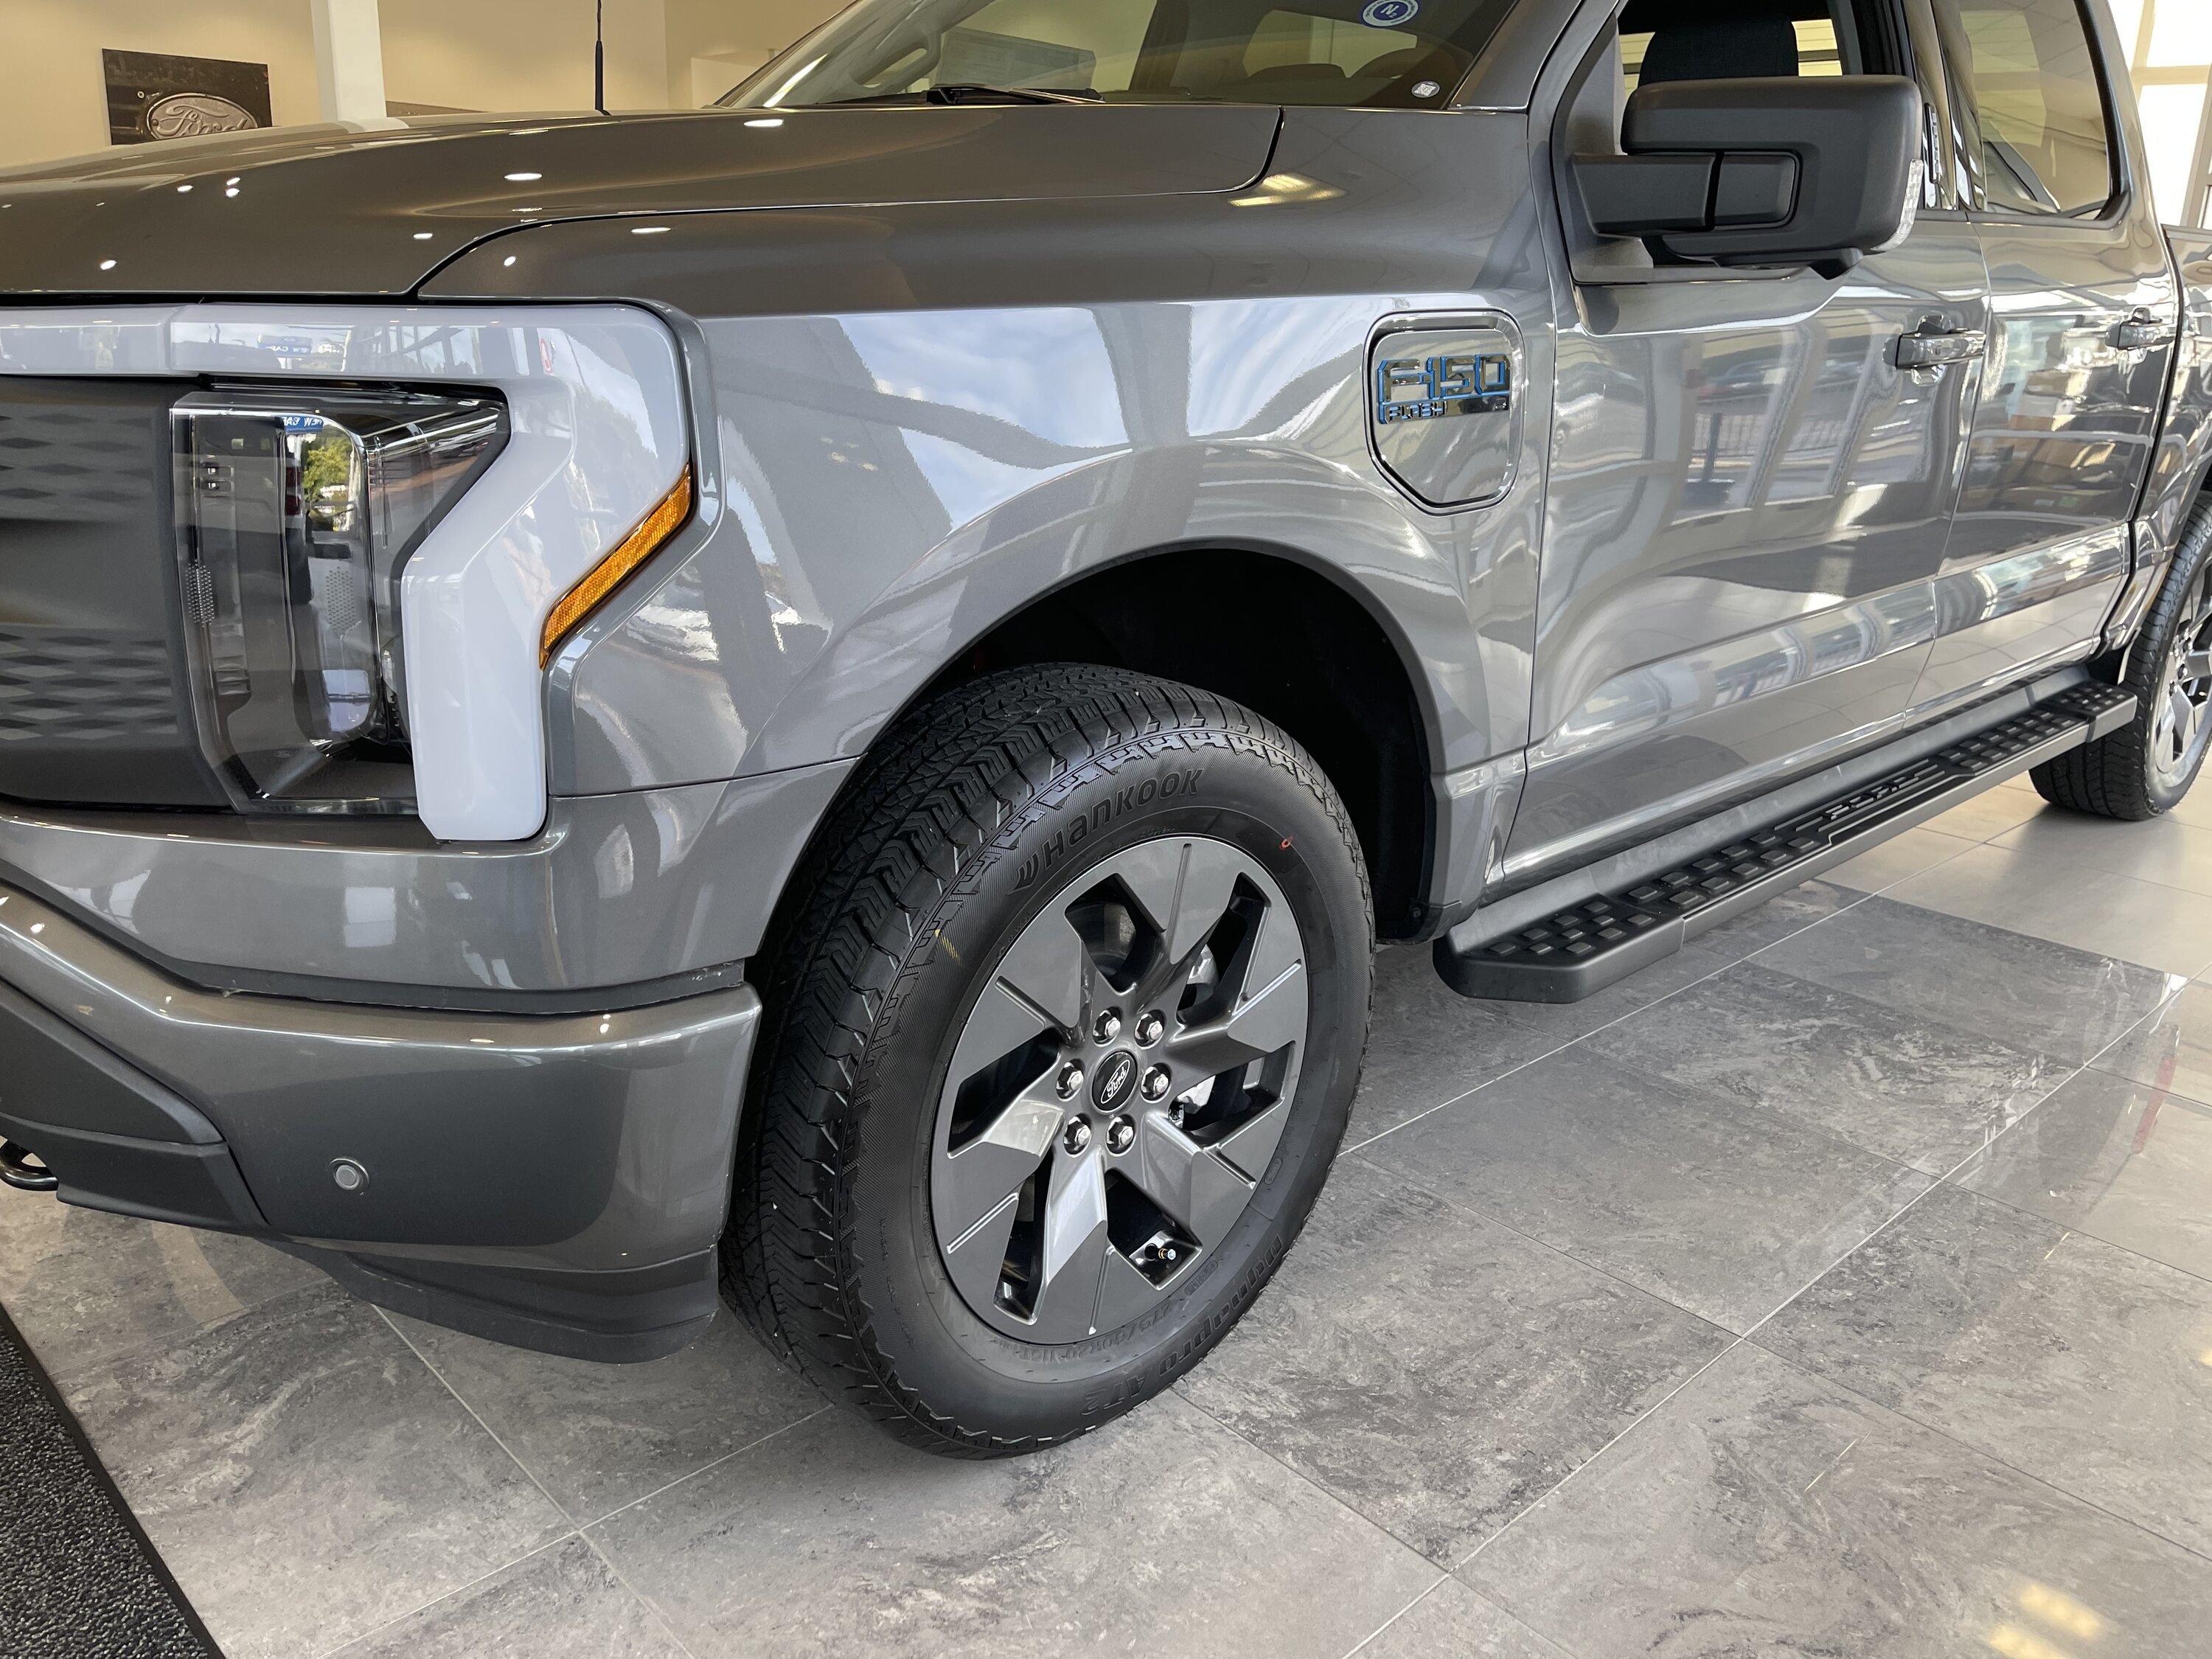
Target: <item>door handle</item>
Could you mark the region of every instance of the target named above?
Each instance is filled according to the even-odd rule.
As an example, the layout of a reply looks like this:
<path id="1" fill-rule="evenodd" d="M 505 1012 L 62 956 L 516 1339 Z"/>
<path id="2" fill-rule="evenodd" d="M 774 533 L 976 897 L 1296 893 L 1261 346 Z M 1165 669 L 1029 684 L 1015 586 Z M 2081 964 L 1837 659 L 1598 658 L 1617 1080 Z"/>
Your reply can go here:
<path id="1" fill-rule="evenodd" d="M 2114 334 L 2115 345 L 2122 351 L 2148 351 L 2172 344 L 2177 337 L 2177 330 L 2148 308 L 2140 307 L 2133 312 L 2127 320 L 2118 325 Z"/>
<path id="2" fill-rule="evenodd" d="M 1984 331 L 1952 329 L 1931 319 L 1912 332 L 1902 336 L 1896 344 L 1895 359 L 1898 368 L 1909 370 L 1933 370 L 1984 357 L 1989 340 Z"/>

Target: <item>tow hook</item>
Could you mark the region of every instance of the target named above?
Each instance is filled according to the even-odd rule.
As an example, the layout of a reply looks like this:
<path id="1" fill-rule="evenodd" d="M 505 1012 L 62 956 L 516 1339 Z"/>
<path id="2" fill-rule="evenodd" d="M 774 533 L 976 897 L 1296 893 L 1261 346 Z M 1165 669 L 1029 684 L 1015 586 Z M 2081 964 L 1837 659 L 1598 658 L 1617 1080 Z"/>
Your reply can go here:
<path id="1" fill-rule="evenodd" d="M 21 1190 L 33 1192 L 53 1192 L 60 1183 L 55 1174 L 28 1150 L 11 1141 L 0 1139 L 0 1183 Z"/>

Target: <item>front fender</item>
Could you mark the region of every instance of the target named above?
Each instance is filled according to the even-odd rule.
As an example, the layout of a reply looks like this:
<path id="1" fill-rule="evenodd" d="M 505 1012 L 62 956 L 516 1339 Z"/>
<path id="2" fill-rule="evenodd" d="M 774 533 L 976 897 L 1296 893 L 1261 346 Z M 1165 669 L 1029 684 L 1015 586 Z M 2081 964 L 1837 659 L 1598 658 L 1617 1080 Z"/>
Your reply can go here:
<path id="1" fill-rule="evenodd" d="M 1376 320 L 1399 311 L 1468 309 L 1468 295 L 1357 295 L 702 322 L 711 417 L 698 539 L 665 580 L 562 664 L 556 730 L 559 793 L 592 793 L 774 770 L 858 754 L 912 697 L 980 638 L 1043 596 L 1110 563 L 1161 553 L 1161 604 L 1175 604 L 1172 550 L 1194 546 L 1261 549 L 1313 565 L 1359 598 L 1398 645 L 1428 714 L 1436 769 L 1460 768 L 1523 744 L 1541 465 L 1534 438 L 1514 494 L 1482 511 L 1436 514 L 1412 503 L 1375 467 L 1366 439 L 1365 351 Z"/>

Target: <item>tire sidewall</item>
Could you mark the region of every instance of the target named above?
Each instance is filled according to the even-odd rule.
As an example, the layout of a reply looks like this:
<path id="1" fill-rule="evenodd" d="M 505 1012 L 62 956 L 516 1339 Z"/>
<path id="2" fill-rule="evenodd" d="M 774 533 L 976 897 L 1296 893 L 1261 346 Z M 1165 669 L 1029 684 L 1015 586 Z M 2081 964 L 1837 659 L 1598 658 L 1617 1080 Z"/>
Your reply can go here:
<path id="1" fill-rule="evenodd" d="M 1079 1432 L 1172 1382 L 1234 1322 L 1273 1269 L 1317 1195 L 1346 1121 L 1365 1036 L 1371 968 L 1371 925 L 1356 854 L 1337 806 L 1301 757 L 1243 733 L 1199 727 L 1110 742 L 1073 766 L 1030 801 L 922 915 L 869 1037 L 849 1100 L 857 1155 L 848 1158 L 849 1279 L 868 1307 L 867 1337 L 910 1396 L 936 1410 L 962 1401 L 994 1437 L 1048 1440 Z M 952 1047 L 1003 953 L 1045 907 L 1081 890 L 1083 873 L 1128 847 L 1163 836 L 1212 836 L 1254 857 L 1280 886 L 1300 927 L 1311 1004 L 1307 1041 L 1286 1130 L 1244 1216 L 1159 1306 L 1116 1330 L 1067 1345 L 1032 1345 L 994 1329 L 968 1308 L 940 1257 L 929 1200 L 937 1112 Z"/>
<path id="2" fill-rule="evenodd" d="M 2186 796 L 2203 767 L 2204 757 L 2180 781 L 2170 781 L 2161 778 L 2152 737 L 2171 659 L 2179 631 L 2187 621 L 2188 599 L 2212 554 L 2212 517 L 2186 539 L 2175 561 L 2142 643 L 2151 648 L 2142 653 L 2130 678 L 2142 704 L 2139 745 L 2146 799 L 2154 816 L 2168 812 Z"/>

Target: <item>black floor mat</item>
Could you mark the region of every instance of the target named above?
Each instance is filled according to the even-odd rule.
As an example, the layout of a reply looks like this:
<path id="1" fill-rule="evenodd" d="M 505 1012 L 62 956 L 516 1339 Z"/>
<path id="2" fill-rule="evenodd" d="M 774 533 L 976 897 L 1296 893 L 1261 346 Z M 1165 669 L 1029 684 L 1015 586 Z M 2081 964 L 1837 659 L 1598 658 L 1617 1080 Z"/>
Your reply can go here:
<path id="1" fill-rule="evenodd" d="M 221 1659 L 218 1650 L 8 1316 L 0 1308 L 0 1655 L 23 1659 Z"/>

